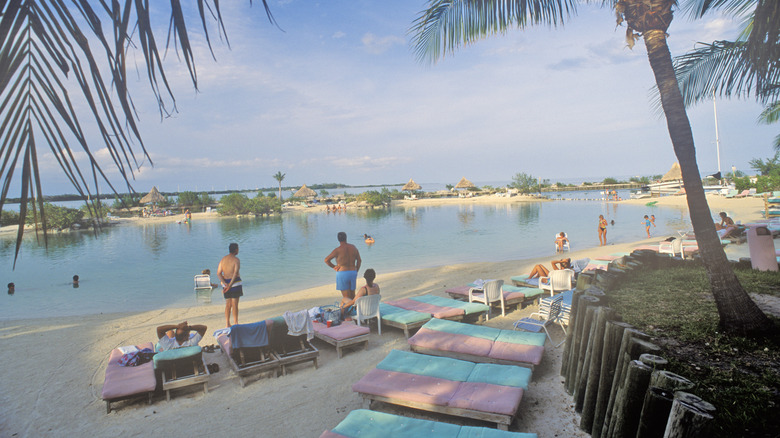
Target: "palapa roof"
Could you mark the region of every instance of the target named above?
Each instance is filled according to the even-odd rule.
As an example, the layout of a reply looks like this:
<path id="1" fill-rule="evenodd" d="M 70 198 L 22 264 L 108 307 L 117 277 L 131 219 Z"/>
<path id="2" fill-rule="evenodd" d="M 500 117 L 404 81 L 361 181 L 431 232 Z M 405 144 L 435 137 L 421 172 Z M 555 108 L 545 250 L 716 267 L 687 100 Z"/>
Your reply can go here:
<path id="1" fill-rule="evenodd" d="M 153 203 L 158 203 L 163 202 L 166 200 L 164 196 L 163 197 L 155 186 L 154 185 L 150 192 L 142 198 L 141 197 L 140 203 L 144 204 Z"/>
<path id="2" fill-rule="evenodd" d="M 304 184 L 293 196 L 296 197 L 314 197 L 317 195 L 315 191 L 309 188 Z"/>
<path id="3" fill-rule="evenodd" d="M 411 177 L 409 181 L 409 182 L 404 185 L 401 190 L 407 190 L 414 191 L 419 190 L 422 188 L 419 184 L 415 183 Z"/>
<path id="4" fill-rule="evenodd" d="M 672 166 L 670 170 L 661 178 L 661 181 L 673 181 L 682 179 L 681 169 L 679 163 L 675 162 Z"/>
<path id="5" fill-rule="evenodd" d="M 455 187 L 456 189 L 465 188 L 471 188 L 476 186 L 470 181 L 463 177 L 457 184 Z"/>

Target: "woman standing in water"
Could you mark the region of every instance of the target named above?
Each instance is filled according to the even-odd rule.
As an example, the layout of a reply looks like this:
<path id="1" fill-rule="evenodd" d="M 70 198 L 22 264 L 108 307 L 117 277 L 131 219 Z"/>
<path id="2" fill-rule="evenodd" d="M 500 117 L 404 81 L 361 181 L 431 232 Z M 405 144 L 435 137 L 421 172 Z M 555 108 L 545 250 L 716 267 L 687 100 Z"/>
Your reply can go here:
<path id="1" fill-rule="evenodd" d="M 604 215 L 599 215 L 599 219 L 598 232 L 599 236 L 600 246 L 605 246 L 607 242 L 606 238 L 607 232 L 607 224 L 608 226 L 607 220 L 602 216 Z"/>

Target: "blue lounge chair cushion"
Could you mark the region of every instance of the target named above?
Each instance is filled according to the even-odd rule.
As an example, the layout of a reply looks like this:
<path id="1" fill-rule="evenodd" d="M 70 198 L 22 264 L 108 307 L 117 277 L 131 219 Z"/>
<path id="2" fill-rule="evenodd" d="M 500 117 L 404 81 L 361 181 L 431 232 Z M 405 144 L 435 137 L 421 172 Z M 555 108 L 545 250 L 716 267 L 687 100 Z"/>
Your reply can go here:
<path id="1" fill-rule="evenodd" d="M 516 387 L 527 389 L 531 376 L 532 372 L 530 368 L 514 366 L 510 366 L 485 363 L 477 363 L 468 378 L 467 382 L 476 382 Z"/>
<path id="2" fill-rule="evenodd" d="M 427 329 L 454 334 L 460 334 L 494 341 L 498 336 L 500 334 L 501 330 L 491 327 L 468 324 L 464 324 L 452 321 L 434 318 L 427 322 L 423 327 Z"/>
<path id="3" fill-rule="evenodd" d="M 469 426 L 462 426 L 460 433 L 457 436 L 457 438 L 537 438 L 537 434 L 533 433 L 525 433 L 505 431 L 493 428 Z"/>
<path id="4" fill-rule="evenodd" d="M 161 366 L 163 362 L 195 357 L 201 354 L 202 350 L 200 346 L 188 346 L 190 347 L 185 347 L 168 350 L 155 354 L 153 360 L 155 369 L 157 369 Z"/>
<path id="5" fill-rule="evenodd" d="M 466 382 L 474 367 L 475 363 L 445 357 L 431 356 L 404 351 L 396 350 L 392 350 L 375 368 L 386 370 L 439 378 L 454 381 Z"/>
<path id="6" fill-rule="evenodd" d="M 410 299 L 428 304 L 444 307 L 457 308 L 463 309 L 466 315 L 477 313 L 482 313 L 487 312 L 489 308 L 485 304 L 479 303 L 472 303 L 431 295 L 420 295 L 422 296 L 411 297 Z"/>
<path id="7" fill-rule="evenodd" d="M 532 333 L 507 330 L 502 330 L 495 342 L 501 342 L 539 346 L 544 346 L 546 335 L 542 333 Z"/>
<path id="8" fill-rule="evenodd" d="M 431 319 L 431 314 L 404 309 L 383 303 L 380 303 L 380 312 L 382 319 L 395 322 L 402 324 L 409 324 L 424 321 Z"/>
<path id="9" fill-rule="evenodd" d="M 423 436 L 432 438 L 441 437 L 457 437 L 461 426 L 450 424 L 398 416 L 381 412 L 360 409 L 352 411 L 331 431 L 349 437 L 361 437 L 410 436 Z"/>

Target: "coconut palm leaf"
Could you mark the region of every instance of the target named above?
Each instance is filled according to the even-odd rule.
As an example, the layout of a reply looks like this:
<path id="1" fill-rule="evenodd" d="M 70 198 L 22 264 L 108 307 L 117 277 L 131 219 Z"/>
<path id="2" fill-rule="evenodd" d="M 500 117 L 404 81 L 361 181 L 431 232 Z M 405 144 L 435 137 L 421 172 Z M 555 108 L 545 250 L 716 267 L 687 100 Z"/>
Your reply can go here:
<path id="1" fill-rule="evenodd" d="M 127 51 L 138 48 L 144 58 L 147 78 L 162 118 L 176 111 L 175 99 L 166 75 L 157 38 L 149 0 L 0 0 L 0 179 L 2 183 L 0 206 L 2 210 L 19 169 L 21 210 L 16 252 L 18 256 L 28 200 L 34 199 L 43 221 L 45 242 L 45 215 L 42 205 L 44 191 L 39 167 L 40 145 L 49 151 L 79 195 L 97 202 L 89 208 L 98 208 L 101 184 L 116 192 L 109 174 L 100 166 L 94 152 L 105 147 L 124 184 L 133 193 L 131 183 L 135 170 L 147 161 L 152 164 L 138 128 L 135 110 L 127 85 Z M 173 44 L 188 70 L 194 87 L 198 87 L 195 59 L 187 29 L 187 17 L 179 0 L 171 0 L 168 34 L 165 51 Z M 210 51 L 212 47 L 208 27 L 213 18 L 221 38 L 227 39 L 218 0 L 196 0 L 200 19 Z M 275 24 L 266 0 L 262 1 L 270 22 Z"/>

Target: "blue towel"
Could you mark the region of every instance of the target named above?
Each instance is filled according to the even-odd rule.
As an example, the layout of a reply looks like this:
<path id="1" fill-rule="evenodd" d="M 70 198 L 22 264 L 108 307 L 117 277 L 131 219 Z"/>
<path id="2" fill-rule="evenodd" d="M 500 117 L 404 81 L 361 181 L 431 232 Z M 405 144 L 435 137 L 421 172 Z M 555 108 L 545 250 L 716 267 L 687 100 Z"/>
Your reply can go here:
<path id="1" fill-rule="evenodd" d="M 265 320 L 256 323 L 233 325 L 229 334 L 232 348 L 263 347 L 269 345 L 268 334 Z"/>

